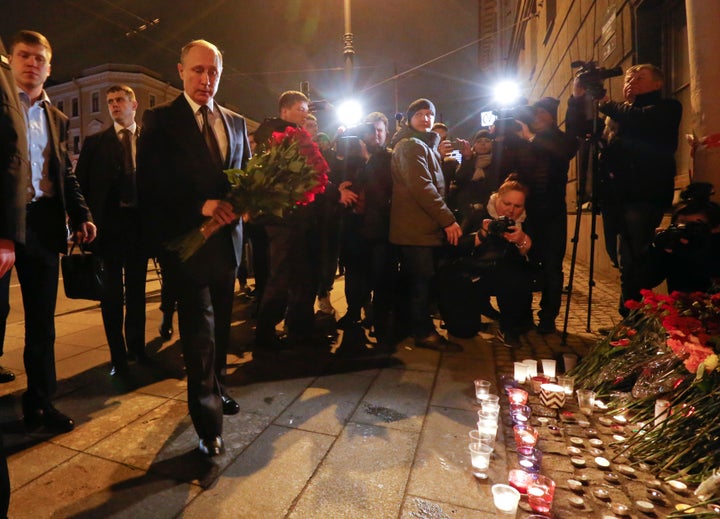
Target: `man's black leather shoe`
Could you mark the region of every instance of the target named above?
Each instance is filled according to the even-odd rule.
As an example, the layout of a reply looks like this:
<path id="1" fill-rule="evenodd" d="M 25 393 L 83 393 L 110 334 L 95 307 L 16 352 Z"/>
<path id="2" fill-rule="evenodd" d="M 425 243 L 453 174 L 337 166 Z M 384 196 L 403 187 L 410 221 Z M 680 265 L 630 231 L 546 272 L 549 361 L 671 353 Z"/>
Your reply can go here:
<path id="1" fill-rule="evenodd" d="M 220 435 L 210 439 L 204 439 L 202 437 L 199 441 L 199 447 L 200 452 L 206 456 L 211 457 L 218 456 L 224 452 L 224 443 Z"/>
<path id="2" fill-rule="evenodd" d="M 74 430 L 74 421 L 69 417 L 59 411 L 50 404 L 47 408 L 43 409 L 24 410 L 24 420 L 27 426 L 31 428 L 35 428 L 43 425 L 48 431 L 62 433 Z"/>
<path id="3" fill-rule="evenodd" d="M 226 415 L 234 415 L 238 413 L 240 409 L 239 405 L 234 399 L 229 396 L 225 395 L 221 395 L 223 414 Z"/>
<path id="4" fill-rule="evenodd" d="M 168 316 L 164 315 L 161 324 L 159 328 L 159 333 L 161 338 L 166 341 L 171 339 L 174 332 L 173 327 L 172 320 L 172 316 Z"/>
<path id="5" fill-rule="evenodd" d="M 0 383 L 7 383 L 11 382 L 15 380 L 15 374 L 6 368 L 0 366 Z"/>
<path id="6" fill-rule="evenodd" d="M 123 364 L 112 365 L 111 369 L 109 373 L 111 377 L 120 377 L 124 376 L 128 374 L 129 370 L 127 363 L 121 363 Z"/>

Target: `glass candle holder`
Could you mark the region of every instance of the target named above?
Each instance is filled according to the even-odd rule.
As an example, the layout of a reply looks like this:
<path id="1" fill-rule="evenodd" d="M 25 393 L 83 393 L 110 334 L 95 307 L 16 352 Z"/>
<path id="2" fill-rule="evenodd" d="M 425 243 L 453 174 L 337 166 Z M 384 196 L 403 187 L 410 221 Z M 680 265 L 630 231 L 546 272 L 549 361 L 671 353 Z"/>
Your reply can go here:
<path id="1" fill-rule="evenodd" d="M 486 380 L 479 379 L 474 381 L 476 401 L 479 403 L 483 401 L 489 394 L 491 383 Z"/>
<path id="2" fill-rule="evenodd" d="M 488 477 L 487 473 L 490 463 L 490 459 L 493 449 L 491 446 L 481 442 L 473 442 L 469 444 L 473 474 L 476 478 L 485 479 Z"/>
<path id="3" fill-rule="evenodd" d="M 557 381 L 558 385 L 562 386 L 567 396 L 568 395 L 572 395 L 574 391 L 574 382 L 575 378 L 572 376 L 558 376 Z"/>
<path id="4" fill-rule="evenodd" d="M 533 475 L 521 469 L 514 469 L 509 471 L 508 480 L 509 485 L 515 488 L 522 494 L 526 494 L 529 483 L 533 480 Z"/>
<path id="5" fill-rule="evenodd" d="M 496 425 L 499 421 L 499 409 L 482 408 L 478 413 L 478 421 L 487 420 L 493 420 Z"/>
<path id="6" fill-rule="evenodd" d="M 538 375 L 531 378 L 531 383 L 532 389 L 535 394 L 540 394 L 541 389 L 541 385 L 550 382 L 550 378 L 545 375 Z"/>
<path id="7" fill-rule="evenodd" d="M 527 371 L 526 378 L 530 378 L 538 375 L 538 364 L 536 359 L 526 359 L 522 361 L 526 366 Z"/>
<path id="8" fill-rule="evenodd" d="M 482 405 L 490 404 L 494 404 L 499 406 L 499 396 L 494 394 L 488 394 L 482 402 Z"/>
<path id="9" fill-rule="evenodd" d="M 513 423 L 517 425 L 520 424 L 524 425 L 528 423 L 532 414 L 531 408 L 526 405 L 511 405 L 510 412 L 510 416 Z"/>
<path id="10" fill-rule="evenodd" d="M 575 368 L 577 364 L 578 358 L 577 354 L 571 353 L 564 353 L 563 356 L 564 371 L 567 372 Z"/>
<path id="11" fill-rule="evenodd" d="M 535 447 L 538 440 L 538 431 L 530 425 L 515 425 L 513 428 L 516 445 L 519 447 Z"/>
<path id="12" fill-rule="evenodd" d="M 509 388 L 508 391 L 508 396 L 510 404 L 514 404 L 525 405 L 528 399 L 528 392 L 520 388 Z"/>
<path id="13" fill-rule="evenodd" d="M 484 433 L 489 435 L 495 440 L 497 433 L 498 426 L 497 422 L 485 420 L 477 422 L 477 428 L 480 433 Z"/>
<path id="14" fill-rule="evenodd" d="M 515 517 L 520 499 L 520 492 L 509 485 L 501 484 L 496 484 L 492 486 L 492 490 L 494 505 L 498 512 L 504 516 Z"/>
<path id="15" fill-rule="evenodd" d="M 587 415 L 591 415 L 593 411 L 596 393 L 592 390 L 580 389 L 576 392 L 578 401 L 578 405 L 582 413 Z"/>
<path id="16" fill-rule="evenodd" d="M 551 511 L 554 496 L 555 486 L 555 482 L 549 477 L 543 475 L 539 475 L 529 483 L 527 488 L 528 502 L 532 510 L 540 513 L 547 514 Z"/>
<path id="17" fill-rule="evenodd" d="M 495 443 L 495 436 L 490 434 L 486 432 L 481 432 L 476 429 L 471 429 L 468 434 L 471 443 L 483 443 L 490 446 L 494 449 Z"/>
<path id="18" fill-rule="evenodd" d="M 492 413 L 499 414 L 500 410 L 500 406 L 498 402 L 491 402 L 487 400 L 482 402 L 481 407 L 481 411 L 486 412 Z"/>
<path id="19" fill-rule="evenodd" d="M 542 368 L 543 374 L 552 379 L 556 376 L 556 360 L 552 359 L 541 359 Z"/>
<path id="20" fill-rule="evenodd" d="M 537 473 L 541 471 L 542 453 L 539 449 L 535 448 L 522 447 L 518 449 L 518 464 L 526 471 L 532 473 Z"/>
<path id="21" fill-rule="evenodd" d="M 520 384 L 524 383 L 527 377 L 527 365 L 521 362 L 514 362 L 514 378 L 516 382 Z"/>

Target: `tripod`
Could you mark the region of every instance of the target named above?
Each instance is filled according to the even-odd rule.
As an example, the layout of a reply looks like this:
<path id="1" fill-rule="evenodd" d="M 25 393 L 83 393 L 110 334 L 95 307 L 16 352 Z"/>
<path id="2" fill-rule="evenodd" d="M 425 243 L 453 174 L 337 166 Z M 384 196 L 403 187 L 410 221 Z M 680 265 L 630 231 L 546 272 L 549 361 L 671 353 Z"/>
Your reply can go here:
<path id="1" fill-rule="evenodd" d="M 599 173 L 599 146 L 600 140 L 598 132 L 598 100 L 595 96 L 592 100 L 592 132 L 587 135 L 576 156 L 576 161 L 578 168 L 577 209 L 572 241 L 571 265 L 568 280 L 568 286 L 561 344 L 565 345 L 567 340 L 567 329 L 573 286 L 582 213 L 583 200 L 588 199 L 591 206 L 591 217 L 590 250 L 588 280 L 588 294 L 586 332 L 590 332 L 590 321 L 591 317 L 593 288 L 595 284 L 594 278 L 595 244 L 598 237 L 597 226 L 598 202 L 597 198 Z M 590 177 L 590 196 L 586 197 L 588 172 Z"/>

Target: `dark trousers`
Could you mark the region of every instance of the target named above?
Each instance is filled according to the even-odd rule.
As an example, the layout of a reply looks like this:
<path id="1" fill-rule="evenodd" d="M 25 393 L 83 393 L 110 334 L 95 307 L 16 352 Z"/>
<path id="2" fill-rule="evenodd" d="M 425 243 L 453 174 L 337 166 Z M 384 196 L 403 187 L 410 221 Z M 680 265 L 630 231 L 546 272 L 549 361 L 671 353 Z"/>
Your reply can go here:
<path id="1" fill-rule="evenodd" d="M 299 337 L 311 334 L 314 326 L 314 302 L 317 284 L 317 270 L 313 268 L 314 250 L 309 227 L 300 222 L 291 222 L 286 225 L 267 225 L 266 230 L 269 239 L 270 261 L 270 271 L 265 290 L 259 308 L 256 331 L 256 340 L 261 343 L 274 340 L 276 325 L 285 319 L 289 334 Z"/>
<path id="2" fill-rule="evenodd" d="M 320 202 L 319 231 L 318 285 L 317 292 L 318 297 L 327 297 L 333 287 L 336 273 L 338 268 L 338 262 L 341 245 L 341 233 L 343 233 L 343 218 L 337 202 L 330 200 L 324 196 L 315 203 Z"/>
<path id="3" fill-rule="evenodd" d="M 563 280 L 563 260 L 566 252 L 567 236 L 567 215 L 565 210 L 554 214 L 544 214 L 541 219 L 530 222 L 529 220 L 525 230 L 532 240 L 531 257 L 542 264 L 542 269 L 540 273 L 542 280 L 542 293 L 538 315 L 541 322 L 554 322 L 560 311 L 562 298 Z"/>
<path id="4" fill-rule="evenodd" d="M 10 309 L 9 294 L 11 271 L 8 271 L 4 276 L 0 277 L 0 356 L 2 356 L 4 349 L 4 342 L 7 318 L 9 314 Z"/>
<path id="5" fill-rule="evenodd" d="M 360 234 L 361 216 L 354 214 L 345 214 L 341 242 L 340 258 L 345 268 L 345 294 L 348 308 L 346 313 L 352 321 L 360 320 L 362 307 L 368 309 L 371 291 L 371 278 L 372 268 L 369 242 Z"/>
<path id="6" fill-rule="evenodd" d="M 193 258 L 182 264 L 177 257 L 169 255 L 161 258 L 162 267 L 177 283 L 178 322 L 183 355 L 188 378 L 188 405 L 191 418 L 199 437 L 209 439 L 222 434 L 222 392 L 221 377 L 224 372 L 229 338 L 236 267 L 229 244 L 222 243 L 223 237 L 229 241 L 229 237 L 215 235 Z"/>
<path id="7" fill-rule="evenodd" d="M 628 311 L 624 306 L 624 302 L 631 300 L 639 301 L 641 297 L 640 290 L 644 288 L 653 288 L 643 284 L 644 277 L 642 270 L 650 246 L 654 238 L 656 228 L 660 225 L 665 211 L 661 206 L 647 202 L 634 202 L 615 205 L 616 217 L 619 224 L 618 258 L 621 274 L 621 298 L 619 311 L 623 316 L 627 315 Z"/>
<path id="8" fill-rule="evenodd" d="M 45 245 L 36 231 L 36 225 L 40 225 L 41 217 L 37 216 L 28 222 L 25 245 L 17 245 L 15 265 L 22 293 L 25 321 L 25 333 L 24 364 L 27 376 L 27 390 L 23 396 L 23 405 L 26 410 L 43 409 L 49 405 L 56 390 L 56 378 L 54 348 L 55 336 L 55 328 L 54 317 L 57 297 L 59 264 L 59 253 Z"/>
<path id="9" fill-rule="evenodd" d="M 511 261 L 500 260 L 497 264 L 483 273 L 478 284 L 482 297 L 496 296 L 500 314 L 499 322 L 502 332 L 524 333 L 532 324 L 532 274 L 527 264 Z"/>
<path id="10" fill-rule="evenodd" d="M 407 288 L 408 294 L 408 305 L 410 314 L 411 332 L 415 338 L 423 338 L 436 331 L 431 315 L 430 290 L 432 280 L 436 270 L 436 254 L 439 247 L 419 246 L 399 246 L 400 262 L 400 274 Z"/>
<path id="11" fill-rule="evenodd" d="M 113 365 L 117 366 L 126 363 L 126 349 L 137 354 L 144 354 L 145 344 L 145 322 L 146 318 L 145 293 L 147 266 L 147 259 L 140 249 L 140 226 L 139 215 L 135 209 L 120 209 L 103 229 L 111 239 L 104 238 L 101 255 L 104 265 L 103 292 L 101 299 L 101 309 L 105 331 L 109 346 Z"/>
<path id="12" fill-rule="evenodd" d="M 269 246 L 267 233 L 263 225 L 247 222 L 244 226 L 245 233 L 251 245 L 252 251 L 252 265 L 255 281 L 255 297 L 258 304 L 262 299 L 269 274 Z"/>

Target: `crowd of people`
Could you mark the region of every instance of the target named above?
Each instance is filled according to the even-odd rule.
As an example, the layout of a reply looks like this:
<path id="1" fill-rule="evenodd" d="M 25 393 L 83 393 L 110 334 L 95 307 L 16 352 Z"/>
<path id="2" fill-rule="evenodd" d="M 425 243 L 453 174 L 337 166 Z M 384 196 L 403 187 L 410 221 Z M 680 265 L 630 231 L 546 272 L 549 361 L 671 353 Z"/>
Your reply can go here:
<path id="1" fill-rule="evenodd" d="M 24 357 L 28 384 L 21 403 L 26 425 L 63 433 L 74 429 L 73 420 L 55 408 L 54 315 L 58 283 L 58 257 L 67 251 L 66 221 L 74 236 L 105 261 L 101 312 L 110 351 L 112 376 L 125 377 L 134 362 L 145 362 L 145 277 L 149 258 L 159 261 L 163 280 L 161 337 L 172 338 L 175 309 L 188 381 L 188 406 L 202 453 L 212 457 L 223 452 L 222 417 L 240 410 L 224 386 L 235 282 L 245 286 L 250 271 L 254 277 L 255 356 L 284 350 L 327 347 L 328 329 L 369 330 L 374 350 L 386 353 L 409 335 L 417 347 L 452 353 L 463 349 L 451 336 L 473 336 L 481 327 L 480 315 L 499 321 L 499 338 L 511 348 L 530 330 L 552 334 L 560 311 L 567 232 L 566 188 L 570 161 L 594 125 L 587 116 L 586 103 L 595 103 L 613 126 L 613 138 L 604 141 L 604 171 L 608 195 L 602 202 L 609 236 L 618 236 L 617 258 L 622 275 L 622 301 L 633 297 L 652 280 L 642 275 L 658 223 L 673 198 L 674 159 L 681 108 L 677 102 L 661 98 L 662 74 L 652 65 L 637 65 L 626 72 L 624 102 L 593 98 L 577 80 L 565 114 L 567 134 L 558 127 L 559 100 L 547 97 L 518 108 L 468 139 L 451 138 L 432 101 L 424 98 L 411 102 L 397 128 L 391 128 L 385 114 L 371 111 L 358 126 L 337 130 L 333 139 L 321 131 L 306 94 L 290 90 L 279 96 L 278 113 L 249 135 L 244 118 L 214 101 L 223 68 L 222 55 L 213 43 L 195 39 L 182 48 L 177 69 L 184 91 L 171 103 L 147 109 L 140 124 L 135 119 L 138 102 L 132 89 L 120 84 L 107 89 L 106 103 L 114 124 L 84 141 L 76 169 L 71 168 L 66 139 L 67 117 L 51 105 L 43 86 L 50 72 L 51 45 L 42 34 L 23 30 L 10 41 L 8 71 L 3 70 L 2 211 L 0 229 L 0 325 L 6 318 L 10 269 L 15 266 L 22 289 L 26 331 Z M 303 128 L 317 142 L 330 168 L 330 184 L 315 202 L 278 215 L 244 219 L 225 198 L 231 187 L 223 170 L 244 167 L 253 153 L 264 153 L 273 133 L 288 127 Z M 191 259 L 182 262 L 168 244 L 209 220 L 221 227 Z M 338 268 L 345 274 L 346 314 L 337 317 L 329 297 Z M 440 334 L 432 317 L 438 310 L 450 334 Z M 716 211 L 701 213 L 714 230 L 720 228 Z M 532 292 L 542 293 L 536 322 L 532 312 Z M 0 383 L 14 380 L 14 373 L 0 367 Z M 462 312 L 452 301 L 467 292 Z M 694 205 L 682 214 L 697 217 Z M 242 254 L 252 249 L 251 261 Z"/>

